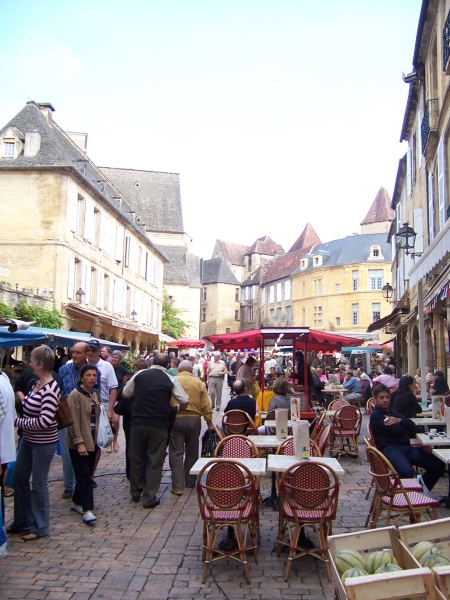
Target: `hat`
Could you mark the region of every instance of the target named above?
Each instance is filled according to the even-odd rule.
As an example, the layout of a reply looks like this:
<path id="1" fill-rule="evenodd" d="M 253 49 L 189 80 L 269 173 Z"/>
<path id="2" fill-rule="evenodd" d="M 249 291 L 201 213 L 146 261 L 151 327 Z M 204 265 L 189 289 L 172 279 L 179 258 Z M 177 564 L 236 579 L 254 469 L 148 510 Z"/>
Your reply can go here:
<path id="1" fill-rule="evenodd" d="M 233 351 L 235 350 L 230 350 L 229 353 L 229 354 L 233 354 L 233 356 L 235 352 Z"/>
<path id="2" fill-rule="evenodd" d="M 370 381 L 370 377 L 365 373 L 362 373 L 360 379 L 362 380 L 366 380 Z"/>
<path id="3" fill-rule="evenodd" d="M 214 353 L 213 351 L 213 356 L 219 356 L 220 358 L 221 354 L 219 351 L 215 351 Z"/>
<path id="4" fill-rule="evenodd" d="M 97 340 L 95 339 L 87 341 L 90 348 L 94 348 L 100 350 L 101 348 L 100 342 Z"/>

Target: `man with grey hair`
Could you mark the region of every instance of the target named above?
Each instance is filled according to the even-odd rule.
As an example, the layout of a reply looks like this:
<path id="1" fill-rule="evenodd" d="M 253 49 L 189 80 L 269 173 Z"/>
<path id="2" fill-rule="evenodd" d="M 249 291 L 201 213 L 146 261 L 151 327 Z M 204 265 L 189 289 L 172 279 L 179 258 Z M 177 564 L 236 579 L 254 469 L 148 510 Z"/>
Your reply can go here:
<path id="1" fill-rule="evenodd" d="M 176 495 L 182 495 L 184 487 L 191 488 L 195 486 L 196 476 L 188 473 L 199 457 L 199 440 L 201 429 L 201 416 L 205 419 L 209 429 L 214 430 L 212 419 L 212 410 L 205 384 L 197 377 L 193 376 L 193 363 L 189 360 L 182 360 L 178 367 L 179 373 L 176 378 L 189 398 L 189 404 L 186 410 L 177 413 L 170 436 L 169 445 L 169 462 L 172 473 L 172 487 L 171 492 Z"/>
<path id="2" fill-rule="evenodd" d="M 221 354 L 218 350 L 213 353 L 213 358 L 208 365 L 208 389 L 211 400 L 212 408 L 220 412 L 224 377 L 227 372 L 226 366 L 223 360 L 221 360 Z"/>

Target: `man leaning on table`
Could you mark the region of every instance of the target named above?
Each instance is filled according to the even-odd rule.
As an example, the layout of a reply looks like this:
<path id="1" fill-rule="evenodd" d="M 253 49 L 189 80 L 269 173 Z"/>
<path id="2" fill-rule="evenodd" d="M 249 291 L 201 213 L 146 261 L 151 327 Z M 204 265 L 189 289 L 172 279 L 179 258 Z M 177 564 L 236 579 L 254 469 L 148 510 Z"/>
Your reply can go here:
<path id="1" fill-rule="evenodd" d="M 416 428 L 413 421 L 403 416 L 394 409 L 389 409 L 390 397 L 390 390 L 385 384 L 379 384 L 372 390 L 376 405 L 370 417 L 370 427 L 374 436 L 377 449 L 381 451 L 391 463 L 398 474 L 400 478 L 414 478 L 413 465 L 423 468 L 426 472 L 418 478 L 425 491 L 431 490 L 445 471 L 445 464 L 435 456 L 427 452 L 420 447 L 410 445 L 410 438 L 415 438 Z"/>

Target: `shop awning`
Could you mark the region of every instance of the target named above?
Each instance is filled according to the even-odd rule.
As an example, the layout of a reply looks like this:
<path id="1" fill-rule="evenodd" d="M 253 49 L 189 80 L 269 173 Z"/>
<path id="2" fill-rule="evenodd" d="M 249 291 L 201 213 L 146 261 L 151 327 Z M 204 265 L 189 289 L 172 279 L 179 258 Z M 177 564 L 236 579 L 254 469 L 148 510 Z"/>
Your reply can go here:
<path id="1" fill-rule="evenodd" d="M 20 346 L 32 345 L 41 343 L 50 344 L 52 337 L 42 332 L 35 332 L 27 330 L 19 330 L 15 332 L 9 332 L 7 328 L 0 328 L 0 348 L 8 349 Z"/>
<path id="2" fill-rule="evenodd" d="M 402 307 L 397 307 L 388 315 L 370 324 L 367 329 L 367 332 L 372 332 L 384 328 L 388 325 L 395 319 L 397 315 L 402 314 L 407 314 L 409 309 Z"/>
<path id="3" fill-rule="evenodd" d="M 448 219 L 444 226 L 427 249 L 409 272 L 409 283 L 410 289 L 416 285 L 423 278 L 438 264 L 445 258 L 445 256 L 450 254 L 450 219 Z"/>
<path id="4" fill-rule="evenodd" d="M 435 307 L 438 300 L 447 298 L 450 294 L 450 263 L 439 276 L 432 286 L 431 288 L 424 298 L 423 302 L 425 308 L 431 306 L 431 309 Z"/>
<path id="5" fill-rule="evenodd" d="M 203 348 L 205 344 L 205 342 L 201 340 L 185 338 L 186 339 L 181 339 L 172 341 L 171 340 L 170 345 L 176 347 L 180 349 L 197 348 Z"/>

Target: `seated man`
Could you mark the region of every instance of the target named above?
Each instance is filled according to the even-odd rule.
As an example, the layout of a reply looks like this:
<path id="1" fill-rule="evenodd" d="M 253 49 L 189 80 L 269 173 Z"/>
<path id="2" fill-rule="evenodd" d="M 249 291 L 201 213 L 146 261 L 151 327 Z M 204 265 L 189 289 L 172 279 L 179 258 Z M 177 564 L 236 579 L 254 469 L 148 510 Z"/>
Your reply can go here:
<path id="1" fill-rule="evenodd" d="M 383 384 L 379 384 L 373 390 L 373 396 L 376 402 L 376 406 L 370 417 L 370 426 L 375 439 L 377 449 L 381 451 L 391 463 L 401 478 L 414 478 L 414 473 L 411 465 L 415 465 L 427 470 L 419 479 L 425 490 L 431 490 L 445 471 L 445 463 L 433 455 L 426 452 L 420 447 L 410 445 L 410 438 L 415 436 L 416 431 L 414 423 L 394 409 L 389 409 L 390 397 L 389 388 Z"/>
<path id="2" fill-rule="evenodd" d="M 266 384 L 270 381 L 276 380 L 277 376 L 275 367 L 270 367 L 270 370 L 268 374 L 265 374 L 265 382 Z"/>
<path id="3" fill-rule="evenodd" d="M 245 379 L 240 378 L 236 380 L 232 387 L 236 395 L 229 400 L 224 412 L 226 413 L 231 410 L 241 410 L 247 412 L 254 421 L 256 413 L 256 402 L 254 398 L 248 394 L 247 383 Z"/>
<path id="4" fill-rule="evenodd" d="M 344 395 L 344 399 L 348 401 L 349 403 L 358 406 L 362 397 L 360 380 L 352 374 L 354 373 L 350 368 L 346 373 L 343 385 L 344 388 L 348 393 Z"/>
<path id="5" fill-rule="evenodd" d="M 317 368 L 313 374 L 313 390 L 316 397 L 319 402 L 320 406 L 324 406 L 324 402 L 327 406 L 334 398 L 325 394 L 323 390 L 326 384 L 322 379 L 323 374 L 323 370 L 321 368 Z"/>

